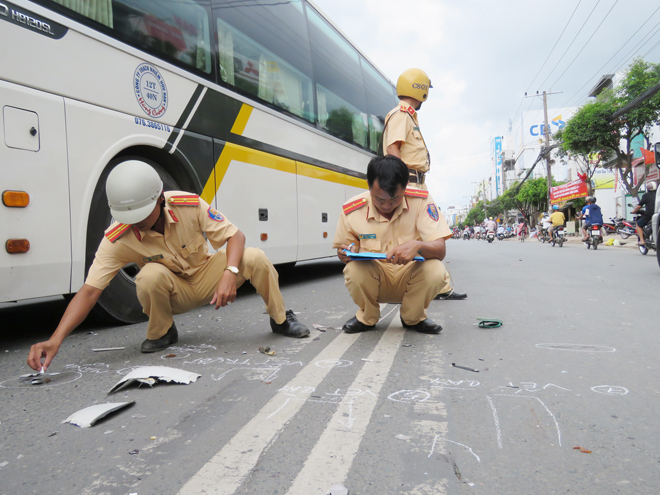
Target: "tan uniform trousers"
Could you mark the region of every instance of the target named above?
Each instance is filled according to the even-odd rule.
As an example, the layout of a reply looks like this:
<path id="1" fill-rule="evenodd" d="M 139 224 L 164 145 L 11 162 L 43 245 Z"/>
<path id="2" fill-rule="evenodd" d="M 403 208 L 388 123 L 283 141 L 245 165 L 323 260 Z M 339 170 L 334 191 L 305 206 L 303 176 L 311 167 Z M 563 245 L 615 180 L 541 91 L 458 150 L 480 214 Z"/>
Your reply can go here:
<path id="1" fill-rule="evenodd" d="M 212 299 L 219 281 L 227 265 L 226 252 L 223 248 L 215 253 L 200 270 L 190 277 L 180 277 L 160 263 L 148 263 L 141 269 L 136 278 L 137 294 L 144 312 L 149 318 L 147 338 L 153 340 L 157 339 L 165 335 L 172 324 L 174 314 L 180 314 L 209 303 Z M 264 300 L 268 314 L 277 323 L 282 323 L 286 318 L 284 302 L 278 284 L 278 274 L 271 262 L 259 248 L 245 248 L 236 281 L 237 289 L 248 279 Z"/>
<path id="2" fill-rule="evenodd" d="M 379 321 L 380 315 L 379 303 L 401 303 L 400 315 L 405 324 L 413 325 L 427 318 L 426 310 L 435 296 L 440 292 L 449 291 L 449 275 L 440 260 L 428 260 L 423 262 L 411 262 L 404 265 L 397 265 L 375 261 L 351 261 L 344 267 L 345 283 L 354 302 L 359 308 L 356 315 L 357 319 L 366 325 L 374 325 Z"/>

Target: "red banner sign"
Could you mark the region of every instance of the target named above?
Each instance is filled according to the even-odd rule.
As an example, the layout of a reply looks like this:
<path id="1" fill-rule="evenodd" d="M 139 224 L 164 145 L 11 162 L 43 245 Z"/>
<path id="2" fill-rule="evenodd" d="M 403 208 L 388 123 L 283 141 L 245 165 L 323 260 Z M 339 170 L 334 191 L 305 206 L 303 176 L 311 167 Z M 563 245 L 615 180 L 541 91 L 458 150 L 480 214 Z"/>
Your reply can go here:
<path id="1" fill-rule="evenodd" d="M 550 200 L 553 205 L 557 203 L 563 202 L 579 198 L 588 196 L 588 192 L 587 183 L 581 180 L 577 180 L 563 185 L 551 188 L 550 193 Z"/>

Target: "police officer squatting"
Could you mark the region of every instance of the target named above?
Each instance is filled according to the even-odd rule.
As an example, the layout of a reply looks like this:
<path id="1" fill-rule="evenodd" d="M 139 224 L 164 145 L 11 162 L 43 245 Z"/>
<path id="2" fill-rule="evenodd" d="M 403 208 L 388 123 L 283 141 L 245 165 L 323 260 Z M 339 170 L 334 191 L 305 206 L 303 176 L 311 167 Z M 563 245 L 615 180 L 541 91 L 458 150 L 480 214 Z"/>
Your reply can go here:
<path id="1" fill-rule="evenodd" d="M 245 248 L 245 235 L 221 213 L 211 207 L 197 195 L 180 191 L 163 192 L 163 183 L 157 172 L 144 161 L 130 160 L 117 165 L 110 173 L 106 182 L 106 192 L 110 209 L 115 222 L 106 230 L 84 284 L 68 305 L 62 318 L 50 339 L 31 346 L 27 364 L 35 370 L 48 368 L 65 338 L 83 322 L 115 275 L 127 264 L 135 263 L 140 269 L 135 281 L 138 299 L 149 319 L 146 339 L 141 346 L 141 353 L 159 352 L 178 342 L 178 334 L 172 315 L 184 313 L 205 304 L 211 304 L 217 309 L 235 301 L 237 289 L 247 280 L 252 284 L 265 303 L 272 331 L 290 337 L 302 338 L 309 335 L 309 329 L 298 321 L 292 310 L 287 311 L 279 288 L 277 271 L 261 249 Z M 217 252 L 213 255 L 208 252 L 207 239 Z"/>
<path id="2" fill-rule="evenodd" d="M 429 91 L 432 87 L 429 76 L 422 70 L 414 68 L 405 71 L 399 76 L 396 88 L 400 104 L 389 112 L 386 117 L 382 137 L 382 154 L 398 157 L 407 165 L 409 177 L 409 186 L 418 189 L 427 190 L 426 177 L 430 170 L 430 155 L 419 126 L 417 113 L 428 97 Z M 468 294 L 455 292 L 451 284 L 443 293 L 437 294 L 436 299 L 465 299 Z"/>
<path id="3" fill-rule="evenodd" d="M 380 318 L 380 303 L 400 303 L 401 324 L 406 328 L 429 334 L 438 334 L 443 329 L 440 325 L 427 318 L 426 310 L 437 294 L 447 292 L 450 287 L 450 277 L 442 262 L 446 253 L 445 242 L 452 234 L 443 216 L 426 190 L 409 187 L 409 173 L 406 164 L 397 156 L 373 157 L 367 168 L 368 191 L 354 197 L 344 205 L 337 227 L 333 243 L 339 258 L 346 265 L 344 269 L 345 283 L 349 293 L 358 308 L 356 315 L 343 325 L 343 330 L 350 334 L 374 329 Z M 383 259 L 365 259 L 353 260 L 347 252 L 354 253 L 376 253 L 387 254 Z M 424 257 L 424 261 L 413 261 L 416 256 Z"/>

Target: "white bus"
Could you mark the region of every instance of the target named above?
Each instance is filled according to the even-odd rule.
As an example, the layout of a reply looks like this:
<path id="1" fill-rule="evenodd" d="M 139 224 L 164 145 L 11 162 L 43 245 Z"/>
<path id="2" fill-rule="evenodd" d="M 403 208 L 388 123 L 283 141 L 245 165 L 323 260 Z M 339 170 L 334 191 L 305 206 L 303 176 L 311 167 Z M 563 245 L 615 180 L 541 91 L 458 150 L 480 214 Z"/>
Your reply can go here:
<path id="1" fill-rule="evenodd" d="M 342 203 L 366 187 L 366 166 L 377 147 L 386 113 L 398 102 L 393 85 L 308 0 L 12 0 L 0 0 L 0 97 L 2 142 L 0 146 L 0 225 L 4 246 L 0 253 L 0 303 L 76 292 L 82 285 L 100 239 L 111 221 L 103 184 L 110 170 L 122 161 L 138 157 L 156 166 L 167 188 L 195 192 L 237 224 L 247 237 L 247 245 L 262 248 L 275 265 L 335 255 L 330 245 Z M 132 283 L 138 267 L 126 266 L 103 293 L 97 312 L 126 323 L 144 320 Z"/>

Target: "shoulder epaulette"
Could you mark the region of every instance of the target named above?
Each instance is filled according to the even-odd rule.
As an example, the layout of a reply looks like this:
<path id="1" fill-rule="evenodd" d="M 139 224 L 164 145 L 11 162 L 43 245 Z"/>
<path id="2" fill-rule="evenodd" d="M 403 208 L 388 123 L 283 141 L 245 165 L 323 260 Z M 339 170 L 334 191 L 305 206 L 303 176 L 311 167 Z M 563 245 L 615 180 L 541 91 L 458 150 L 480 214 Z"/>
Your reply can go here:
<path id="1" fill-rule="evenodd" d="M 176 206 L 199 206 L 199 196 L 192 194 L 190 195 L 183 195 L 173 196 L 168 199 L 168 204 Z"/>
<path id="2" fill-rule="evenodd" d="M 416 113 L 416 111 L 410 106 L 404 105 L 400 105 L 399 109 L 401 112 L 405 112 L 410 114 L 410 115 L 414 117 Z"/>
<path id="3" fill-rule="evenodd" d="M 366 205 L 367 203 L 367 199 L 365 198 L 361 198 L 347 203 L 343 205 L 343 210 L 345 214 L 348 214 Z"/>
<path id="4" fill-rule="evenodd" d="M 424 190 L 413 188 L 406 188 L 405 192 L 405 196 L 415 197 L 422 198 L 427 198 L 429 194 L 428 190 Z"/>
<path id="5" fill-rule="evenodd" d="M 105 233 L 105 237 L 111 242 L 113 243 L 119 238 L 127 231 L 130 229 L 131 225 L 127 224 L 123 224 L 119 223 L 114 227 L 109 228 Z"/>

